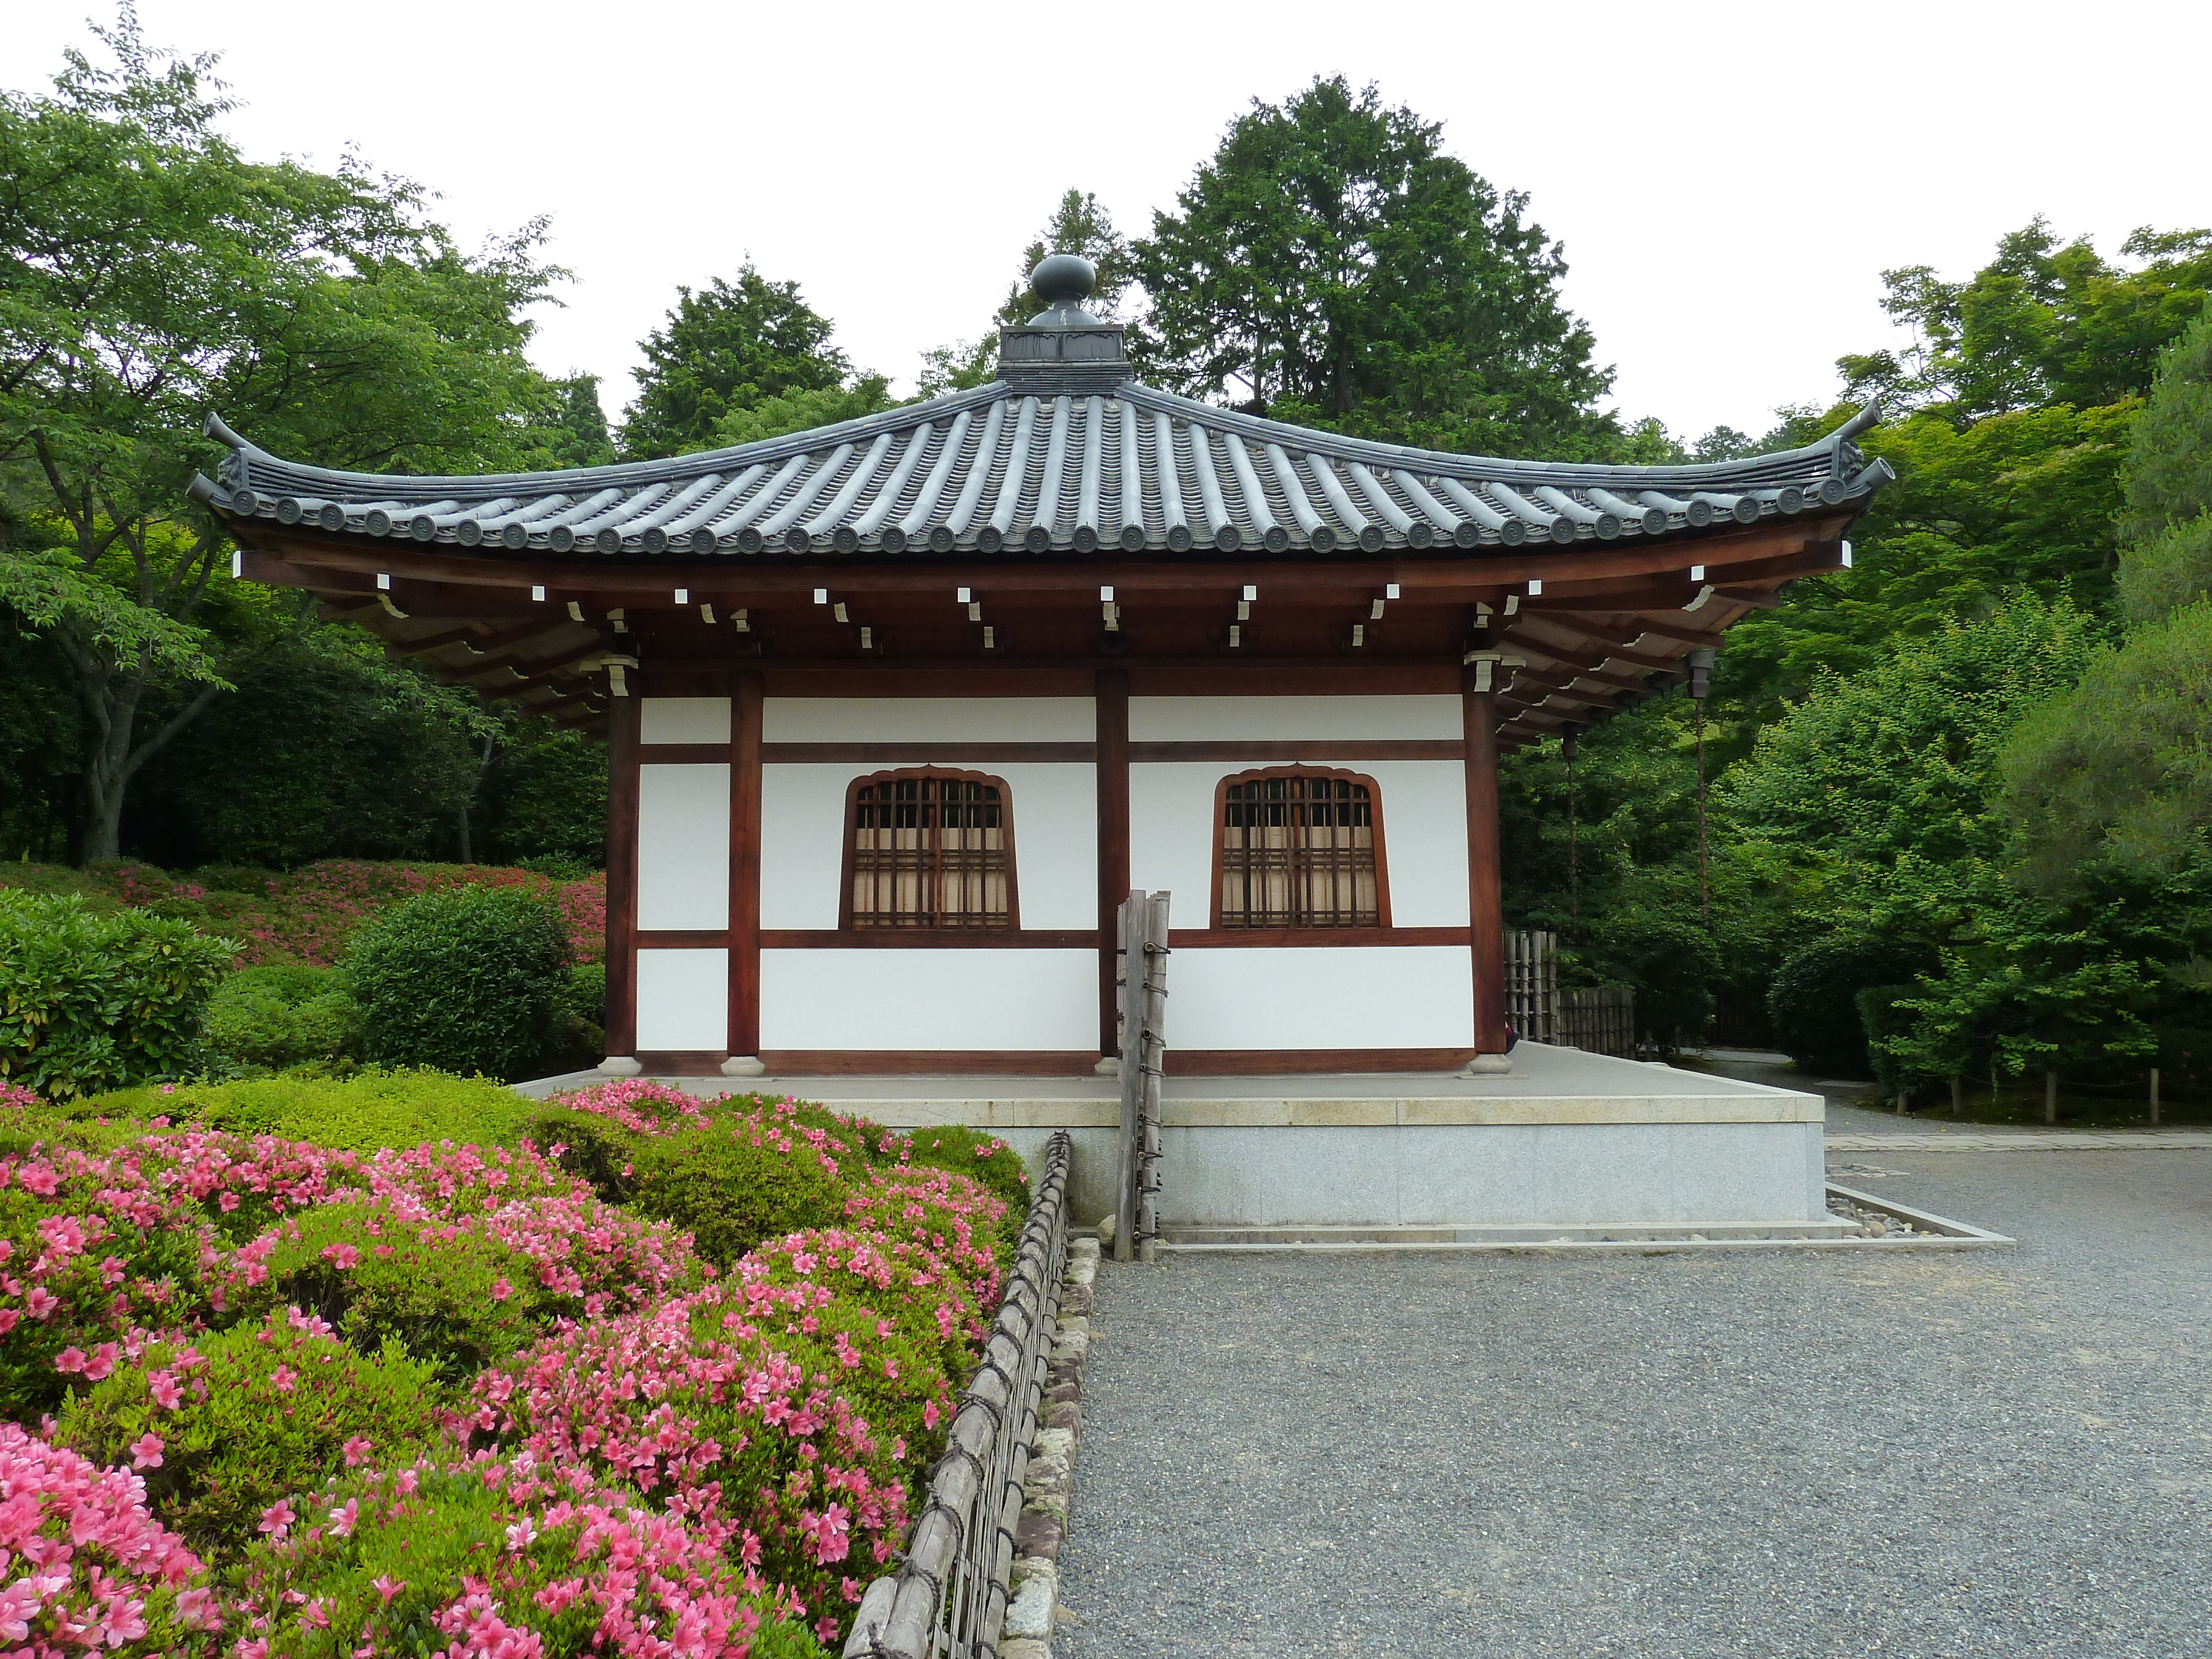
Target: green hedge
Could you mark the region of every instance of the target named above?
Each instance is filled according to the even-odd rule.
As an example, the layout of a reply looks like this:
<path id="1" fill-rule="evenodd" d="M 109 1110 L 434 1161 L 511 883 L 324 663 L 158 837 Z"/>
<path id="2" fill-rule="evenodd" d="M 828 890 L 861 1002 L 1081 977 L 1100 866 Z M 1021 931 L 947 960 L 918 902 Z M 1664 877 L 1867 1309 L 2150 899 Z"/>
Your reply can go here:
<path id="1" fill-rule="evenodd" d="M 423 895 L 391 908 L 355 936 L 344 971 L 362 1017 L 365 1056 L 373 1060 L 515 1079 L 534 1075 L 552 1048 L 567 977 L 566 933 L 556 907 L 543 897 L 511 888 L 471 888 Z"/>
<path id="2" fill-rule="evenodd" d="M 269 1133 L 340 1150 L 368 1152 L 386 1147 L 404 1148 L 449 1139 L 458 1144 L 513 1145 L 538 1104 L 489 1079 L 457 1077 L 427 1070 L 374 1068 L 344 1079 L 291 1075 L 212 1084 L 183 1084 L 168 1090 L 147 1086 L 78 1102 L 71 1115 L 128 1120 L 142 1124 L 158 1115 L 246 1134 Z"/>
<path id="3" fill-rule="evenodd" d="M 340 976 L 331 970 L 297 965 L 265 965 L 233 973 L 218 986 L 206 1013 L 205 1037 L 209 1055 L 221 1067 L 281 1069 L 305 1065 L 336 1065 L 361 1059 L 362 1026 L 359 1011 Z"/>
<path id="4" fill-rule="evenodd" d="M 186 922 L 135 910 L 95 911 L 81 896 L 0 890 L 0 1078 L 22 1082 L 50 1098 L 64 1100 L 145 1079 L 182 1075 L 196 1057 L 203 1016 L 211 992 L 239 947 L 230 940 L 204 936 Z"/>

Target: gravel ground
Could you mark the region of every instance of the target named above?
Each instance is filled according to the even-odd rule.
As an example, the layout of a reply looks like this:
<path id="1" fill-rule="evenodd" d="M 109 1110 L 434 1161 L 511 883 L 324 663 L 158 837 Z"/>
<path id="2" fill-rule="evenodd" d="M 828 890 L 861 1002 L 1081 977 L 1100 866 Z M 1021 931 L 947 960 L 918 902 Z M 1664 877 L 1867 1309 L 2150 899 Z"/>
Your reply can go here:
<path id="1" fill-rule="evenodd" d="M 1668 1656 L 2154 1656 L 2212 1654 L 2212 1152 L 1849 1154 L 1847 1183 L 2015 1236 L 2018 1249 L 1927 1255 L 1729 1254 L 1586 1258 L 1423 1255 L 1206 1256 L 1100 1270 L 1071 1537 L 1062 1557 L 1061 1659 L 1298 1659 L 1308 1655 L 1668 1659 Z"/>

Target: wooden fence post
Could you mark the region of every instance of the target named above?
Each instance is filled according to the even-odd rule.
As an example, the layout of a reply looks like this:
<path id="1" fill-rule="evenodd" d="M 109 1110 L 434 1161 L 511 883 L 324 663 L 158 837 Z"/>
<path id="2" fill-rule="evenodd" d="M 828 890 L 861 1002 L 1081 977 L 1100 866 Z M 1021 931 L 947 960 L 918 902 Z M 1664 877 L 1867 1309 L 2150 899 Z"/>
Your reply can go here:
<path id="1" fill-rule="evenodd" d="M 2149 1123 L 2155 1127 L 2160 1121 L 2160 1068 L 2154 1066 L 2149 1071 Z"/>
<path id="2" fill-rule="evenodd" d="M 1141 893 L 1132 891 L 1118 908 L 1118 998 L 1120 1012 L 1121 1128 L 1113 1253 L 1116 1262 L 1133 1261 L 1141 1074 L 1142 1033 L 1139 988 L 1142 980 L 1143 937 L 1146 908 Z"/>
<path id="3" fill-rule="evenodd" d="M 2058 1075 L 2055 1069 L 2046 1070 L 2046 1082 L 2044 1119 L 2047 1124 L 2055 1124 L 2057 1120 L 2057 1096 Z"/>
<path id="4" fill-rule="evenodd" d="M 1164 891 L 1150 894 L 1144 908 L 1142 969 L 1139 981 L 1140 1041 L 1139 1072 L 1141 1082 L 1138 1103 L 1137 1190 L 1135 1196 L 1134 1232 L 1139 1260 L 1148 1263 L 1157 1261 L 1158 1236 L 1157 1194 L 1160 1188 L 1159 1165 L 1162 1148 L 1162 1087 L 1164 1058 L 1164 1015 L 1167 991 L 1170 893 Z"/>

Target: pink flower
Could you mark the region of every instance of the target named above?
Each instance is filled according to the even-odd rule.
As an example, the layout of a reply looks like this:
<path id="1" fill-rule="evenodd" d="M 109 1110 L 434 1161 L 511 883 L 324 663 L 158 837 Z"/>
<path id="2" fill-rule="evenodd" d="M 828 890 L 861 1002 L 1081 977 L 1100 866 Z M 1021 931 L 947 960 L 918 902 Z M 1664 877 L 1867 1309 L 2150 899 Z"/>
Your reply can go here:
<path id="1" fill-rule="evenodd" d="M 508 1549 L 519 1552 L 527 1547 L 538 1535 L 534 1523 L 526 1517 L 504 1529 Z"/>
<path id="2" fill-rule="evenodd" d="M 379 1594 L 383 1605 L 387 1607 L 400 1591 L 407 1586 L 405 1581 L 394 1579 L 388 1575 L 381 1575 L 372 1582 L 372 1586 Z"/>
<path id="3" fill-rule="evenodd" d="M 359 1504 L 356 1498 L 349 1498 L 343 1507 L 332 1508 L 329 1514 L 331 1534 L 340 1538 L 349 1537 L 357 1522 L 359 1511 Z"/>
<path id="4" fill-rule="evenodd" d="M 149 1431 L 131 1447 L 133 1455 L 133 1468 L 141 1470 L 161 1467 L 163 1460 L 164 1442 L 160 1437 Z"/>
<path id="5" fill-rule="evenodd" d="M 100 1344 L 91 1357 L 84 1361 L 82 1368 L 87 1379 L 94 1382 L 103 1381 L 112 1373 L 119 1353 L 118 1344 L 112 1342 Z"/>
<path id="6" fill-rule="evenodd" d="M 931 1429 L 934 1429 L 940 1419 L 941 1414 L 935 1401 L 932 1400 L 927 1402 L 922 1414 L 925 1426 Z"/>
<path id="7" fill-rule="evenodd" d="M 514 1288 L 504 1275 L 495 1278 L 492 1289 L 492 1295 L 495 1301 L 503 1301 L 514 1295 Z"/>
<path id="8" fill-rule="evenodd" d="M 82 1373 L 85 1369 L 86 1357 L 81 1349 L 73 1345 L 65 1348 L 55 1356 L 53 1363 L 56 1370 L 64 1375 Z"/>
<path id="9" fill-rule="evenodd" d="M 148 1379 L 149 1391 L 157 1404 L 166 1410 L 177 1410 L 181 1403 L 181 1390 L 173 1375 L 167 1370 L 151 1373 Z"/>
<path id="10" fill-rule="evenodd" d="M 325 1247 L 321 1253 L 323 1258 L 331 1261 L 342 1271 L 351 1269 L 360 1260 L 360 1250 L 350 1243 L 338 1243 Z"/>
<path id="11" fill-rule="evenodd" d="M 60 1299 L 51 1293 L 44 1286 L 33 1285 L 26 1297 L 27 1310 L 35 1320 L 43 1322 L 61 1306 Z"/>
<path id="12" fill-rule="evenodd" d="M 281 1538 L 295 1517 L 287 1500 L 281 1499 L 264 1511 L 258 1529 L 264 1534 Z"/>
<path id="13" fill-rule="evenodd" d="M 343 1449 L 346 1468 L 356 1468 L 368 1457 L 373 1449 L 373 1443 L 366 1437 L 356 1436 L 344 1442 Z"/>
<path id="14" fill-rule="evenodd" d="M 271 1382 L 279 1393 L 289 1393 L 293 1389 L 299 1375 L 288 1365 L 280 1364 L 271 1376 Z"/>

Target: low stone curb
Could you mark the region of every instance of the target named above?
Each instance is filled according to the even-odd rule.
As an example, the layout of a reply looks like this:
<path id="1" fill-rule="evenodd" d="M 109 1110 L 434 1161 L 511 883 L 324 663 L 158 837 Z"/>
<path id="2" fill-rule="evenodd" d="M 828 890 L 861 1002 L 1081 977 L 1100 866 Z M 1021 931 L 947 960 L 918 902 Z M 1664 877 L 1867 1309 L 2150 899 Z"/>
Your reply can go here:
<path id="1" fill-rule="evenodd" d="M 1096 1237 L 1070 1240 L 1054 1344 L 1048 1364 L 1046 1388 L 1024 1484 L 1024 1504 L 1017 1522 L 1011 1578 L 1012 1592 L 997 1659 L 1050 1659 L 1058 1609 L 1057 1559 L 1066 1536 L 1073 1492 L 1073 1468 L 1081 1431 L 1081 1409 L 1099 1245 Z"/>
<path id="2" fill-rule="evenodd" d="M 1996 1133 L 1960 1131 L 1900 1131 L 1894 1133 L 1829 1134 L 1824 1141 L 1828 1152 L 1964 1152 L 2212 1150 L 2212 1131 L 2094 1131 L 2041 1132 L 2024 1130 Z"/>

